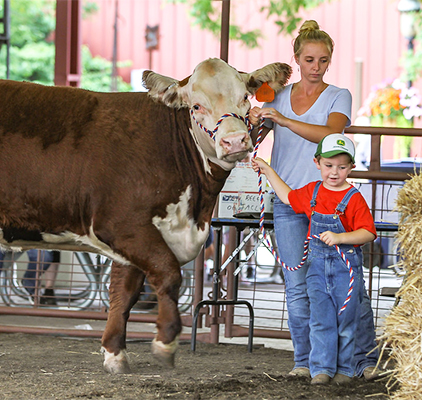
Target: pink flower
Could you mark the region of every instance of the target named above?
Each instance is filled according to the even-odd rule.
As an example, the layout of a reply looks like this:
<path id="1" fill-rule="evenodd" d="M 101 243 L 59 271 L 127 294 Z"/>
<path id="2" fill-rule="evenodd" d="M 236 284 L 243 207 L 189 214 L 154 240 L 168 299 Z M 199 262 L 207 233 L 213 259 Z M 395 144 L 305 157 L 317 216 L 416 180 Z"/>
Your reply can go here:
<path id="1" fill-rule="evenodd" d="M 398 79 L 392 80 L 390 79 L 373 86 L 372 90 L 357 113 L 358 116 L 369 116 L 367 117 L 379 116 L 391 119 L 397 118 L 398 116 L 402 115 L 409 120 L 416 117 L 418 118 L 422 116 L 421 97 L 418 90 L 414 87 L 408 88 L 406 84 Z"/>

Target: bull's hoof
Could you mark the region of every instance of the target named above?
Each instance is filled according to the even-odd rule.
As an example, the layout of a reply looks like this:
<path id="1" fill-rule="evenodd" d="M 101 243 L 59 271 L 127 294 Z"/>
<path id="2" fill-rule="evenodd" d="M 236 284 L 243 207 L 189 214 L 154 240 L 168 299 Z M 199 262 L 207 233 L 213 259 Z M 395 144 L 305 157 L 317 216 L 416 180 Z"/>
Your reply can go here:
<path id="1" fill-rule="evenodd" d="M 173 368 L 175 364 L 175 355 L 178 345 L 178 339 L 176 338 L 173 342 L 169 344 L 165 344 L 162 342 L 154 339 L 152 343 L 152 353 L 155 358 L 163 365 L 167 367 Z"/>
<path id="2" fill-rule="evenodd" d="M 131 372 L 126 353 L 123 349 L 117 356 L 113 353 L 108 352 L 105 348 L 100 349 L 104 355 L 104 361 L 103 365 L 106 372 L 113 374 L 130 374 Z"/>

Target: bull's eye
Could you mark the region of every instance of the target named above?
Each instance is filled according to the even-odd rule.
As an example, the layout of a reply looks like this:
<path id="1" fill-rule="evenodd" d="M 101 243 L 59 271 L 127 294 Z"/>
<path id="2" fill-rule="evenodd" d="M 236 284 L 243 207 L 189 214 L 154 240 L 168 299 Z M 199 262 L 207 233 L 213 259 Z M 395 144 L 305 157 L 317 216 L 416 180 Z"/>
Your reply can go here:
<path id="1" fill-rule="evenodd" d="M 247 92 L 244 96 L 244 101 L 247 101 L 249 96 L 248 96 Z"/>
<path id="2" fill-rule="evenodd" d="M 196 111 L 200 110 L 201 106 L 200 108 L 200 105 L 196 104 L 194 106 L 193 104 L 193 109 Z"/>

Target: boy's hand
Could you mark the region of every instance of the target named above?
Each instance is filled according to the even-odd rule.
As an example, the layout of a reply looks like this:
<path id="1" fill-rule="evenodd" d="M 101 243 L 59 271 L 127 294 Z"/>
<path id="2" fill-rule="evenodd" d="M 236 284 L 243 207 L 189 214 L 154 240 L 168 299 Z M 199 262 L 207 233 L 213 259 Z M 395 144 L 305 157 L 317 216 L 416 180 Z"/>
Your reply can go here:
<path id="1" fill-rule="evenodd" d="M 262 159 L 258 157 L 251 159 L 251 161 L 252 167 L 255 172 L 259 172 L 259 169 L 265 176 L 265 167 L 269 165 Z"/>
<path id="2" fill-rule="evenodd" d="M 341 239 L 340 240 L 341 236 L 339 234 L 329 231 L 325 231 L 319 235 L 321 241 L 330 246 L 342 244 Z"/>
<path id="3" fill-rule="evenodd" d="M 328 245 L 338 245 L 342 244 L 355 245 L 361 245 L 368 242 L 372 241 L 376 239 L 376 235 L 373 233 L 363 228 L 361 228 L 354 231 L 338 233 L 336 233 L 329 231 L 324 232 L 319 235 L 321 240 Z"/>

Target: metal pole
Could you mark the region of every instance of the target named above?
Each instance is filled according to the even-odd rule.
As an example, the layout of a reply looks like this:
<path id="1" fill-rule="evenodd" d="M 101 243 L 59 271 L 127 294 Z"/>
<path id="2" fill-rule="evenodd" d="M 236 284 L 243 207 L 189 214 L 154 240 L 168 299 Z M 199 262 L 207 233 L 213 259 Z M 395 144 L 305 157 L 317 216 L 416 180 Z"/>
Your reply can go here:
<path id="1" fill-rule="evenodd" d="M 112 65 L 111 86 L 111 91 L 116 92 L 117 90 L 117 49 L 118 43 L 117 45 L 118 35 L 118 0 L 115 0 L 115 9 L 114 30 L 114 37 L 113 48 Z"/>
<path id="2" fill-rule="evenodd" d="M 359 110 L 362 104 L 362 93 L 363 71 L 363 60 L 360 58 L 356 58 L 355 61 L 355 85 L 354 106 L 353 119 L 355 119 L 356 118 L 357 110 Z"/>
<path id="3" fill-rule="evenodd" d="M 229 39 L 230 21 L 230 0 L 222 0 L 222 6 L 221 29 L 220 53 L 220 58 L 225 61 L 228 62 Z"/>

